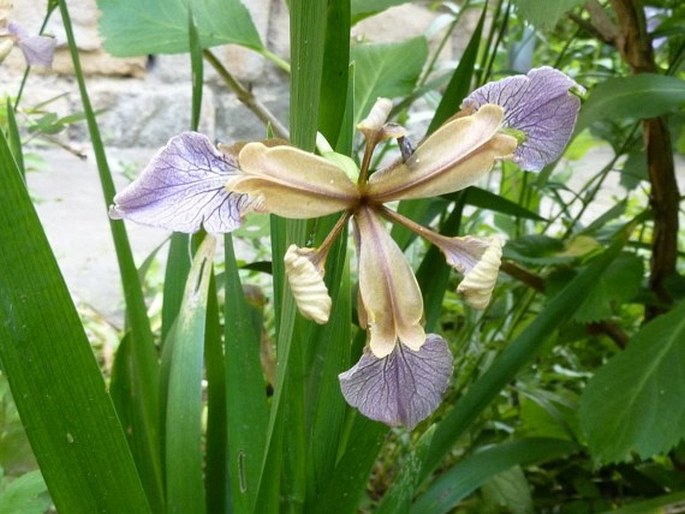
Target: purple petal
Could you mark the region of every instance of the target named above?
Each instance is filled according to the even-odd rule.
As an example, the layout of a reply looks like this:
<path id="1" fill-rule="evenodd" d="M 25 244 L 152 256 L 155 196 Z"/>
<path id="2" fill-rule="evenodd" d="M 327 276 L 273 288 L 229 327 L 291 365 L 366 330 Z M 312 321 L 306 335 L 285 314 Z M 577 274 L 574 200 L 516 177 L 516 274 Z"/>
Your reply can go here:
<path id="1" fill-rule="evenodd" d="M 228 178 L 239 173 L 235 159 L 218 151 L 206 136 L 192 132 L 185 132 L 171 139 L 152 159 L 140 176 L 114 198 L 114 204 L 110 209 L 110 217 L 114 219 L 126 218 L 139 223 L 187 233 L 197 232 L 202 225 L 208 232 L 219 233 L 230 232 L 240 225 L 243 214 L 249 203 L 246 195 L 229 192 L 224 187 Z"/>
<path id="2" fill-rule="evenodd" d="M 401 344 L 397 344 L 395 350 L 386 357 L 379 359 L 369 351 L 365 352 L 355 366 L 339 375 L 342 392 L 347 402 L 369 418 L 394 426 L 402 424 L 410 430 L 427 417 L 437 408 L 448 385 L 452 374 L 452 356 L 444 339 L 434 334 L 429 334 L 426 341 L 419 351 L 414 351 Z"/>
<path id="3" fill-rule="evenodd" d="M 48 68 L 52 66 L 53 57 L 56 45 L 56 40 L 51 37 L 36 35 L 29 35 L 21 26 L 14 22 L 8 23 L 8 32 L 14 35 L 17 39 L 17 44 L 24 55 L 27 65 L 32 66 L 40 66 Z"/>
<path id="4" fill-rule="evenodd" d="M 477 109 L 484 104 L 491 103 L 499 105 L 504 108 L 504 126 L 523 132 L 526 140 L 518 145 L 513 159 L 524 169 L 537 172 L 560 156 L 569 140 L 574 128 L 580 104 L 579 98 L 568 92 L 572 87 L 580 88 L 577 83 L 563 73 L 550 67 L 541 67 L 530 71 L 527 75 L 516 75 L 482 86 L 469 95 L 462 104 L 462 109 Z"/>

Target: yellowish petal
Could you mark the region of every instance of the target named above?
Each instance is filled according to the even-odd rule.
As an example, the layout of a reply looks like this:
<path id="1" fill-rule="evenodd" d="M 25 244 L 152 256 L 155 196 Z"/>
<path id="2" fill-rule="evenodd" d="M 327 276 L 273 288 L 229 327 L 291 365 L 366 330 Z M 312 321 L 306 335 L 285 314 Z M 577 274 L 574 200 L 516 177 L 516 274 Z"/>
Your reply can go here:
<path id="1" fill-rule="evenodd" d="M 491 169 L 497 159 L 511 157 L 517 145 L 515 138 L 499 133 L 503 116 L 502 108 L 491 103 L 481 107 L 475 114 L 449 121 L 422 143 L 405 163 L 392 166 L 372 175 L 368 184 L 367 194 L 372 200 L 383 203 L 394 200 L 430 197 L 460 190 L 476 182 Z"/>
<path id="2" fill-rule="evenodd" d="M 326 323 L 329 319 L 332 302 L 324 281 L 324 267 L 317 249 L 299 248 L 295 245 L 291 245 L 286 252 L 284 259 L 286 272 L 291 290 L 299 310 L 304 317 L 320 324 Z"/>
<path id="3" fill-rule="evenodd" d="M 501 263 L 502 249 L 502 240 L 498 237 L 493 237 L 486 241 L 487 246 L 474 266 L 465 272 L 464 278 L 457 288 L 457 292 L 464 295 L 466 302 L 474 308 L 479 309 L 484 309 L 489 304 L 496 282 Z"/>
<path id="4" fill-rule="evenodd" d="M 357 203 L 359 195 L 356 185 L 350 180 L 344 171 L 328 160 L 289 146 L 278 146 L 270 148 L 261 143 L 249 143 L 241 149 L 238 160 L 243 175 L 228 180 L 226 186 L 229 191 L 245 193 L 254 199 L 257 210 L 297 219 L 317 217 L 348 209 Z"/>
<path id="5" fill-rule="evenodd" d="M 357 129 L 366 135 L 378 132 L 382 129 L 393 107 L 392 101 L 386 98 L 379 97 L 373 106 L 367 117 L 358 123 Z"/>
<path id="6" fill-rule="evenodd" d="M 420 290 L 414 275 L 402 252 L 383 226 L 381 221 L 369 207 L 361 209 L 354 217 L 359 236 L 359 287 L 370 335 L 369 342 L 370 349 L 377 358 L 383 358 L 391 353 L 398 341 L 416 351 L 424 344 L 426 337 L 422 324 L 423 312 L 423 302 Z"/>

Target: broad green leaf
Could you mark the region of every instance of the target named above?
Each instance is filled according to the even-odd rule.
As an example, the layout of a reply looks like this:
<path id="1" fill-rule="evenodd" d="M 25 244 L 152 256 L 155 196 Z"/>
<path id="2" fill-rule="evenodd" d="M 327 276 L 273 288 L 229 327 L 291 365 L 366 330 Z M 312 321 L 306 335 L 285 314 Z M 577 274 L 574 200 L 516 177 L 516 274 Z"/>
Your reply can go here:
<path id="1" fill-rule="evenodd" d="M 375 514 L 393 514 L 399 512 L 407 512 L 412 501 L 413 492 L 419 484 L 421 479 L 420 475 L 422 462 L 429 447 L 435 427 L 435 425 L 431 425 L 421 436 L 414 446 L 404 457 L 402 463 L 402 469 L 409 470 L 401 475 L 401 480 L 407 481 L 404 484 L 400 483 L 393 489 L 393 493 L 385 496 Z"/>
<path id="2" fill-rule="evenodd" d="M 613 316 L 622 303 L 631 300 L 639 291 L 643 281 L 644 267 L 642 258 L 630 253 L 622 253 L 607 269 L 595 286 L 592 295 L 589 294 L 574 316 L 575 320 L 582 323 L 590 323 L 609 318 Z"/>
<path id="3" fill-rule="evenodd" d="M 167 505 L 170 512 L 194 512 L 199 514 L 205 511 L 202 440 L 202 416 L 203 406 L 202 395 L 203 361 L 208 292 L 216 241 L 212 236 L 207 235 L 196 252 L 188 277 L 181 309 L 167 344 L 171 345 L 171 358 L 169 367 L 165 438 L 166 442 L 166 471 Z"/>
<path id="4" fill-rule="evenodd" d="M 321 96 L 319 120 L 319 130 L 334 147 L 339 138 L 346 106 L 346 102 L 342 100 L 348 96 L 348 79 L 350 50 L 349 46 L 350 34 L 350 0 L 339 0 L 334 2 L 329 2 L 327 9 L 327 23 L 321 89 Z"/>
<path id="5" fill-rule="evenodd" d="M 409 2 L 411 0 L 351 0 L 351 9 L 352 25 L 365 18 L 381 12 L 391 7 Z"/>
<path id="6" fill-rule="evenodd" d="M 483 27 L 487 9 L 487 1 L 484 6 L 477 26 L 472 35 L 447 86 L 427 132 L 430 134 L 451 117 L 458 112 L 461 104 L 469 91 L 480 44 Z"/>
<path id="7" fill-rule="evenodd" d="M 26 172 L 25 168 L 21 138 L 15 115 L 14 108 L 8 96 L 6 103 L 8 132 L 7 137 L 12 154 L 22 175 L 25 176 Z"/>
<path id="8" fill-rule="evenodd" d="M 425 38 L 417 37 L 400 43 L 382 44 L 362 44 L 352 47 L 352 60 L 356 63 L 355 80 L 355 104 L 354 119 L 356 123 L 366 116 L 378 97 L 393 98 L 408 95 L 413 89 L 420 74 L 428 54 L 428 47 Z"/>
<path id="9" fill-rule="evenodd" d="M 544 1 L 536 0 L 516 0 L 515 3 L 517 7 L 519 15 L 525 19 L 537 28 L 543 30 L 548 30 L 552 29 L 565 13 L 574 8 L 584 3 L 584 0 L 548 0 Z"/>
<path id="10" fill-rule="evenodd" d="M 134 418 L 135 424 L 132 428 L 132 436 L 138 440 L 134 446 L 143 449 L 143 453 L 133 453 L 153 510 L 160 511 L 163 507 L 163 500 L 159 432 L 160 427 L 159 396 L 159 364 L 139 278 L 123 221 L 109 221 L 118 262 L 126 307 L 127 326 L 130 330 L 131 346 L 131 383 L 133 387 L 132 396 L 136 404 L 134 408 L 138 415 Z M 59 1 L 59 6 L 82 104 L 95 157 L 103 196 L 103 217 L 115 194 L 115 188 L 94 112 L 86 86 L 74 33 L 66 1 Z"/>
<path id="11" fill-rule="evenodd" d="M 48 509 L 50 502 L 47 492 L 47 488 L 39 470 L 29 472 L 17 478 L 8 484 L 3 483 L 5 478 L 1 476 L 3 471 L 0 467 L 0 514 L 43 514 Z"/>
<path id="12" fill-rule="evenodd" d="M 555 459 L 577 451 L 577 446 L 570 441 L 547 438 L 529 438 L 504 443 L 481 449 L 448 470 L 442 472 L 425 493 L 419 497 L 410 510 L 410 514 L 438 514 L 450 512 L 460 501 L 491 478 L 517 465 L 525 465 Z"/>
<path id="13" fill-rule="evenodd" d="M 248 512 L 256 500 L 259 476 L 264 456 L 264 449 L 268 416 L 266 389 L 260 362 L 260 334 L 252 323 L 252 317 L 244 295 L 237 268 L 231 235 L 224 236 L 225 269 L 225 301 L 224 305 L 225 333 L 225 354 L 228 452 L 228 465 L 233 508 L 236 513 Z"/>
<path id="14" fill-rule="evenodd" d="M 351 412 L 352 425 L 349 431 L 347 446 L 330 478 L 320 491 L 311 512 L 315 512 L 343 514 L 353 514 L 358 512 L 359 501 L 362 496 L 369 476 L 376 458 L 388 431 L 387 427 L 380 423 L 372 421 L 355 412 Z"/>
<path id="15" fill-rule="evenodd" d="M 644 459 L 669 450 L 685 438 L 685 371 L 685 301 L 668 313 L 660 316 L 647 324 L 634 336 L 626 349 L 608 361 L 589 382 L 581 398 L 580 411 L 581 426 L 587 437 L 590 450 L 596 461 L 604 463 L 629 460 L 632 451 Z"/>
<path id="16" fill-rule="evenodd" d="M 534 512 L 531 490 L 530 486 L 523 471 L 519 465 L 516 466 L 495 475 L 487 482 L 481 488 L 485 503 L 493 508 L 503 510 L 512 514 L 530 514 Z"/>
<path id="17" fill-rule="evenodd" d="M 0 315 L 0 357 L 27 434 L 57 509 L 62 512 L 151 512 L 124 435 L 80 320 L 41 226 L 5 137 L 0 130 L 0 218 L 3 222 L 0 226 Z"/>
<path id="18" fill-rule="evenodd" d="M 262 44 L 249 12 L 239 0 L 205 0 L 201 3 L 189 0 L 97 0 L 97 4 L 102 14 L 99 21 L 100 33 L 104 39 L 104 48 L 111 54 L 119 57 L 155 54 L 184 53 L 190 50 L 188 27 L 189 10 L 191 10 L 197 29 L 197 34 L 202 48 L 233 43 L 257 50 L 262 49 Z"/>
<path id="19" fill-rule="evenodd" d="M 675 77 L 646 73 L 610 79 L 597 85 L 591 92 L 587 100 L 583 105 L 576 125 L 575 134 L 580 133 L 584 129 L 589 127 L 596 121 L 605 120 L 654 118 L 673 110 L 681 108 L 685 103 L 685 81 Z"/>

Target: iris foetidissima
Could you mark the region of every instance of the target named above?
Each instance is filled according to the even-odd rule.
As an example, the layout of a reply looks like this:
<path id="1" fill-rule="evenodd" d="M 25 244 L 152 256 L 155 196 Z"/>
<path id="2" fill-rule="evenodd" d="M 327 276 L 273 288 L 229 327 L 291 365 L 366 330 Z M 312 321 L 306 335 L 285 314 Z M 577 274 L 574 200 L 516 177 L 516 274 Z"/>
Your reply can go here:
<path id="1" fill-rule="evenodd" d="M 367 345 L 361 359 L 349 370 L 339 375 L 342 392 L 347 402 L 368 417 L 393 425 L 403 424 L 410 429 L 436 410 L 452 374 L 452 357 L 444 338 L 424 332 L 422 295 L 410 265 L 386 229 L 385 221 L 402 225 L 441 249 L 448 263 L 464 276 L 457 289 L 471 306 L 482 310 L 489 303 L 498 273 L 503 243 L 499 237 L 445 237 L 404 217 L 385 204 L 400 200 L 426 198 L 458 191 L 478 181 L 498 160 L 512 159 L 524 169 L 537 171 L 560 156 L 572 133 L 580 103 L 578 97 L 568 91 L 578 85 L 560 71 L 545 67 L 482 86 L 465 99 L 460 112 L 421 143 L 414 152 L 404 143 L 405 129 L 387 121 L 392 103 L 381 98 L 358 127 L 367 142 L 360 169 L 283 144 L 250 143 L 237 147 L 215 147 L 205 135 L 187 132 L 173 138 L 153 158 L 139 178 L 116 196 L 109 215 L 182 232 L 195 232 L 202 227 L 209 232 L 229 232 L 238 227 L 247 212 L 271 213 L 288 218 L 307 219 L 341 212 L 339 220 L 319 248 L 302 248 L 292 245 L 285 254 L 286 273 L 301 315 L 320 323 L 327 323 L 332 303 L 324 282 L 325 262 L 330 248 L 351 219 L 359 266 L 359 324 L 368 331 Z M 372 174 L 369 168 L 374 149 L 382 140 L 399 139 L 404 158 Z"/>
<path id="2" fill-rule="evenodd" d="M 41 66 L 47 68 L 51 67 L 56 45 L 56 39 L 52 37 L 31 34 L 25 30 L 22 26 L 15 22 L 9 20 L 12 9 L 12 3 L 8 0 L 0 0 L 0 63 L 2 63 L 14 46 L 18 46 L 22 52 L 28 66 Z"/>

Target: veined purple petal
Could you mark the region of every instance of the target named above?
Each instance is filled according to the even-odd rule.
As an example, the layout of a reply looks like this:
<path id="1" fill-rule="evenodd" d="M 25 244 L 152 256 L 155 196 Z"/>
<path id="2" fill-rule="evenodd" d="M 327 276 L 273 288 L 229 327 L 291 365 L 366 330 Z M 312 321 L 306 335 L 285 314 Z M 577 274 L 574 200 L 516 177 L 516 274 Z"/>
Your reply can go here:
<path id="1" fill-rule="evenodd" d="M 206 136 L 192 132 L 185 132 L 171 139 L 152 159 L 140 176 L 114 198 L 114 204 L 110 209 L 110 217 L 114 219 L 129 219 L 139 223 L 187 233 L 197 232 L 202 225 L 208 232 L 219 233 L 230 232 L 239 226 L 244 212 L 249 204 L 247 195 L 229 192 L 224 187 L 228 178 L 239 173 L 235 159 L 218 151 Z"/>
<path id="2" fill-rule="evenodd" d="M 525 135 L 525 141 L 519 144 L 513 158 L 524 170 L 539 171 L 546 165 L 560 156 L 569 140 L 574 128 L 580 104 L 579 98 L 568 91 L 572 88 L 580 88 L 577 83 L 560 71 L 549 67 L 541 67 L 530 71 L 527 75 L 517 75 L 484 85 L 469 95 L 462 104 L 463 109 L 474 110 L 488 103 L 499 105 L 504 109 L 504 127 L 520 131 Z"/>
<path id="3" fill-rule="evenodd" d="M 24 55 L 27 65 L 32 66 L 40 66 L 48 68 L 52 66 L 56 42 L 55 38 L 38 35 L 30 35 L 19 25 L 11 21 L 8 25 L 8 32 L 14 35 L 17 39 L 17 44 Z"/>
<path id="4" fill-rule="evenodd" d="M 371 419 L 380 421 L 391 426 L 404 425 L 410 430 L 427 417 L 437 408 L 449 383 L 452 372 L 452 356 L 444 339 L 436 334 L 428 334 L 426 341 L 418 351 L 414 351 L 401 344 L 397 344 L 393 352 L 383 358 L 377 358 L 369 351 L 365 351 L 360 360 L 349 370 L 339 375 L 342 392 L 347 402 Z"/>

